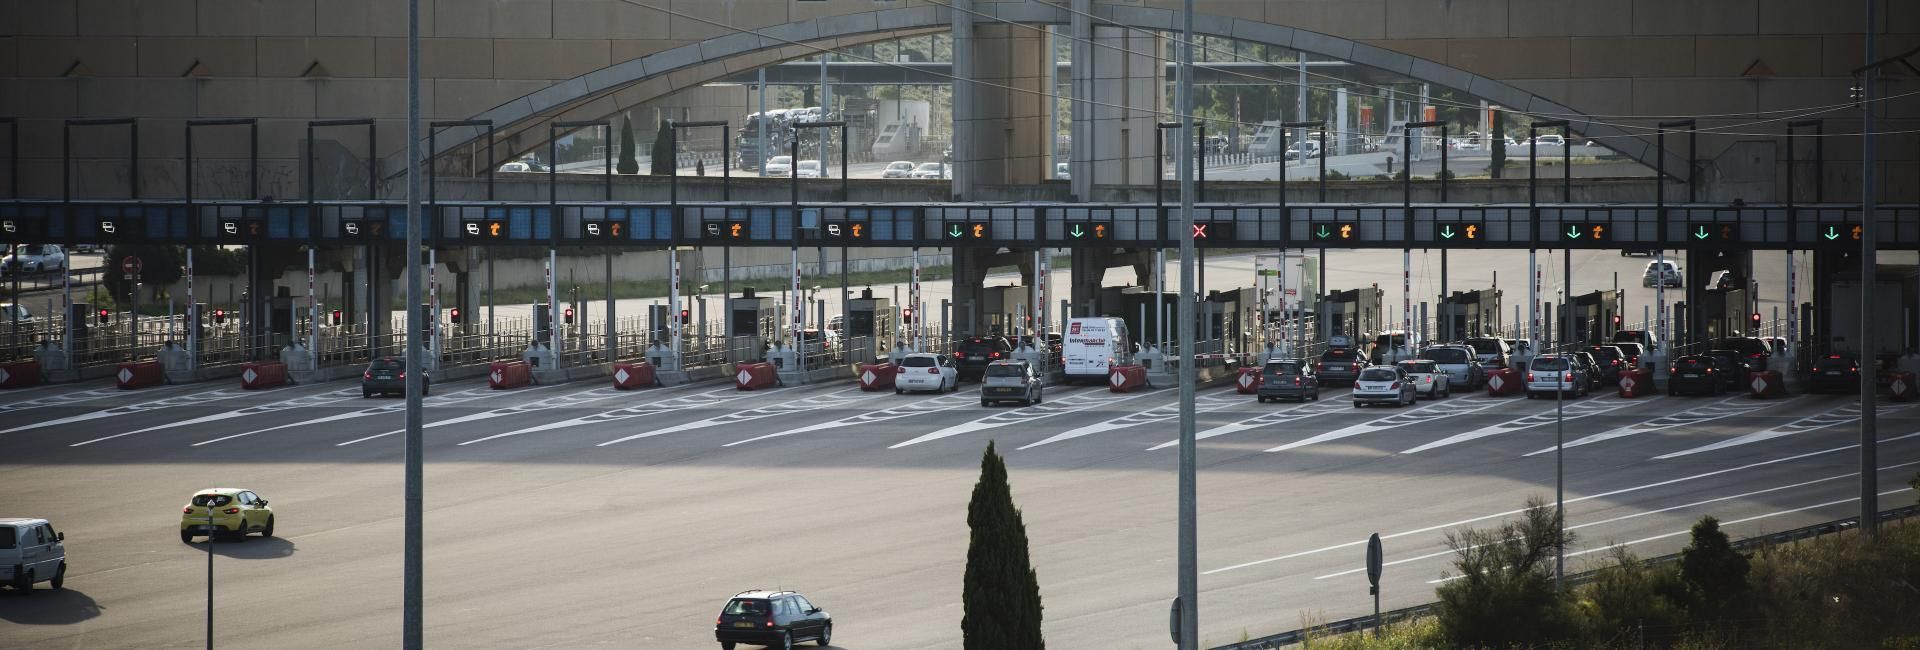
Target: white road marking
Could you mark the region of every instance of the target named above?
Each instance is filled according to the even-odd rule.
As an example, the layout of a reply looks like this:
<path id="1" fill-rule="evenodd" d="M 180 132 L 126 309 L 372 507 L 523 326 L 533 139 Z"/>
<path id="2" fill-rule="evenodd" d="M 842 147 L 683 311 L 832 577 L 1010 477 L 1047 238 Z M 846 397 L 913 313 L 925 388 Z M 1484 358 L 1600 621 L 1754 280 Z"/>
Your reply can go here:
<path id="1" fill-rule="evenodd" d="M 1745 401 L 1735 405 L 1734 400 L 1749 400 L 1744 396 L 1726 399 L 1677 413 L 1596 434 L 1589 435 L 1565 444 L 1567 448 L 1577 447 L 1619 438 L 1697 424 L 1707 421 L 1743 415 L 1798 399 L 1794 397 L 1782 401 L 1760 402 Z M 1524 455 L 1528 457 L 1554 452 L 1556 447 L 1549 447 Z"/>
<path id="2" fill-rule="evenodd" d="M 1572 420 L 1606 413 L 1639 403 L 1656 401 L 1664 397 L 1656 396 L 1645 400 L 1616 399 L 1612 400 L 1582 400 L 1566 404 L 1564 417 L 1560 418 L 1553 410 L 1533 414 L 1519 419 L 1495 424 L 1472 431 L 1456 434 L 1447 438 L 1415 447 L 1400 453 L 1411 454 L 1488 437 L 1555 423 L 1556 419 Z"/>
<path id="3" fill-rule="evenodd" d="M 244 432 L 195 443 L 191 446 L 197 447 L 273 431 L 371 416 L 403 412 L 406 406 L 403 399 L 399 404 L 385 405 L 309 420 L 291 423 Z M 444 395 L 427 397 L 423 401 L 423 406 L 431 407 L 460 403 L 484 398 L 491 392 L 489 388 L 481 387 Z"/>
<path id="4" fill-rule="evenodd" d="M 1436 420 L 1479 412 L 1500 405 L 1508 400 L 1499 398 L 1479 397 L 1443 400 L 1433 405 L 1324 433 L 1302 440 L 1270 448 L 1266 452 L 1282 452 L 1302 447 Z"/>
<path id="5" fill-rule="evenodd" d="M 895 449 L 954 436 L 997 428 L 1085 410 L 1147 396 L 1155 393 L 1141 393 L 1115 397 L 1094 398 L 1099 392 L 1082 392 L 1054 401 L 1014 410 L 994 414 L 968 422 L 952 426 L 892 445 L 888 449 Z"/>
<path id="6" fill-rule="evenodd" d="M 863 401 L 880 398 L 880 395 L 863 391 L 856 387 L 844 390 L 777 405 L 721 415 L 705 419 L 632 435 L 600 443 L 596 446 L 603 447 L 629 441 L 729 424 L 735 424 L 772 417 L 832 408 Z"/>
<path id="7" fill-rule="evenodd" d="M 487 436 L 459 443 L 459 447 L 504 438 L 576 426 L 618 421 L 634 418 L 651 416 L 683 409 L 707 407 L 742 398 L 765 395 L 782 391 L 788 388 L 748 392 L 738 391 L 734 386 L 710 391 L 637 405 L 603 413 L 594 414 Z"/>
<path id="8" fill-rule="evenodd" d="M 1853 444 L 1711 471 L 1567 499 L 1566 504 L 1604 498 L 1733 473 L 1839 452 L 1857 449 L 1859 445 Z M 1365 545 L 1366 538 L 1262 559 L 1205 571 L 1201 575 L 1209 575 L 1337 550 Z M 1452 528 L 1487 520 L 1503 518 L 1522 513 L 1525 509 L 1515 509 L 1381 536 L 1383 540 L 1398 538 Z M 1882 445 L 1897 441 L 1920 438 L 1920 431 L 1881 440 Z"/>
<path id="9" fill-rule="evenodd" d="M 1568 526 L 1568 530 L 1573 530 L 1616 523 L 1627 520 L 1696 507 L 1710 504 L 1799 488 L 1859 476 L 1859 471 L 1758 490 L 1656 509 L 1637 512 L 1611 518 Z M 1452 554 L 1457 551 L 1448 550 L 1387 562 L 1386 566 L 1404 564 Z M 1319 580 L 1355 574 L 1365 571 L 1365 567 L 1361 567 L 1315 577 Z M 1920 465 L 1920 461 L 1916 461 L 1878 468 L 1882 471 L 1892 470 L 1914 465 Z"/>
<path id="10" fill-rule="evenodd" d="M 833 421 L 778 432 L 728 443 L 722 446 L 730 447 L 752 442 L 810 432 L 868 424 L 965 407 L 976 400 L 975 396 L 962 394 L 950 394 L 877 411 L 863 413 Z"/>
<path id="11" fill-rule="evenodd" d="M 210 415 L 183 421 L 158 425 L 99 439 L 101 440 L 210 422 L 289 409 L 319 406 L 347 400 L 358 391 L 348 390 L 341 390 L 328 393 L 307 396 Z"/>
<path id="12" fill-rule="evenodd" d="M 1744 518 L 1719 522 L 1724 527 L 1790 514 L 1850 503 L 1860 501 L 1858 496 L 1801 507 L 1770 512 Z M 1566 557 L 1575 557 L 1648 542 L 1690 534 L 1692 529 L 1688 529 L 1650 536 L 1626 542 L 1616 543 L 1567 553 Z M 1909 491 L 1913 489 L 1904 487 L 1877 493 L 1883 497 Z M 1438 584 L 1456 579 L 1461 576 L 1451 576 L 1427 581 L 1427 584 Z"/>
<path id="13" fill-rule="evenodd" d="M 1286 423 L 1310 417 L 1344 411 L 1348 405 L 1337 397 L 1330 401 L 1318 401 L 1297 405 L 1277 411 L 1270 412 L 1244 420 L 1219 426 L 1196 434 L 1196 441 L 1233 433 Z M 1150 447 L 1148 452 L 1178 446 L 1179 440 L 1175 439 Z"/>
<path id="14" fill-rule="evenodd" d="M 122 406 L 14 428 L 0 432 L 1 434 L 38 428 L 82 422 L 121 415 L 142 413 L 155 410 L 203 403 L 240 397 L 247 393 L 234 389 L 182 395 L 154 401 Z M 80 446 L 88 443 L 84 442 L 70 446 Z"/>
<path id="15" fill-rule="evenodd" d="M 1665 460 L 1783 437 L 1860 421 L 1861 409 L 1857 403 L 1823 413 L 1810 416 L 1770 429 L 1751 433 L 1707 445 L 1653 457 L 1657 460 Z M 1890 413 L 1904 410 L 1914 405 L 1896 405 L 1889 408 L 1876 409 L 1878 415 L 1883 416 Z"/>
<path id="16" fill-rule="evenodd" d="M 125 391 L 114 388 L 109 388 L 54 395 L 13 403 L 0 404 L 0 413 L 8 413 L 29 409 L 63 405 L 102 399 L 117 394 L 125 394 Z"/>
<path id="17" fill-rule="evenodd" d="M 1175 403 L 1129 414 L 1070 430 L 1018 448 L 1022 450 L 1086 436 L 1137 426 L 1166 422 L 1179 418 L 1179 404 Z M 1246 396 L 1232 395 L 1199 396 L 1196 400 L 1196 413 L 1207 413 L 1222 410 L 1247 401 Z"/>
<path id="18" fill-rule="evenodd" d="M 423 429 L 474 421 L 494 417 L 566 407 L 619 396 L 619 391 L 612 388 L 600 388 L 572 394 L 555 396 L 526 404 L 501 408 L 439 421 L 427 422 L 423 424 Z M 381 433 L 336 444 L 338 448 L 358 443 L 404 433 L 404 429 Z"/>

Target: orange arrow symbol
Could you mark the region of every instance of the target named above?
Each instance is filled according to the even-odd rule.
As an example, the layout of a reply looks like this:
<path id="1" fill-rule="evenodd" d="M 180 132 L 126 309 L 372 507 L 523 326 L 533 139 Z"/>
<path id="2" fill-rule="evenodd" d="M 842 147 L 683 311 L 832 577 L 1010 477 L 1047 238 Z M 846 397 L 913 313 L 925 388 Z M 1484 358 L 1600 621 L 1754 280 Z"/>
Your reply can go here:
<path id="1" fill-rule="evenodd" d="M 489 236 L 494 237 L 499 237 L 501 229 L 501 224 L 497 222 L 493 222 L 489 224 Z"/>
<path id="2" fill-rule="evenodd" d="M 977 239 L 984 238 L 984 224 L 974 224 L 972 227 L 973 237 Z"/>
<path id="3" fill-rule="evenodd" d="M 861 238 L 863 224 L 855 223 L 851 225 L 852 237 L 856 239 Z"/>
<path id="4" fill-rule="evenodd" d="M 741 237 L 742 225 L 737 223 L 733 224 L 730 224 L 730 236 L 733 238 L 737 238 Z"/>
<path id="5" fill-rule="evenodd" d="M 1473 225 L 1469 224 L 1465 229 L 1466 239 L 1477 239 L 1477 225 Z"/>
<path id="6" fill-rule="evenodd" d="M 1342 225 L 1340 228 L 1340 235 L 1342 239 L 1351 239 L 1352 225 Z"/>
<path id="7" fill-rule="evenodd" d="M 1096 224 L 1094 231 L 1097 239 L 1104 238 L 1104 233 L 1106 226 L 1103 224 Z"/>
<path id="8" fill-rule="evenodd" d="M 1599 240 L 1603 238 L 1605 227 L 1600 225 L 1596 225 L 1592 227 L 1592 238 L 1595 240 Z"/>

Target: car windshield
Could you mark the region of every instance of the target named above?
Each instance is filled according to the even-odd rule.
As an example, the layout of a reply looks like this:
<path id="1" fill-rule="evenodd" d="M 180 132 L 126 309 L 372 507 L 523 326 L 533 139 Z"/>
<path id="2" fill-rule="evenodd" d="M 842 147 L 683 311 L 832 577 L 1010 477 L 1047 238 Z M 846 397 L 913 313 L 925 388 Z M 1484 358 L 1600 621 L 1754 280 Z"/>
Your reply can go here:
<path id="1" fill-rule="evenodd" d="M 985 371 L 985 375 L 989 377 L 1014 378 L 1025 377 L 1024 369 L 1017 365 L 1011 364 L 990 365 Z"/>
<path id="2" fill-rule="evenodd" d="M 972 339 L 960 343 L 958 347 L 960 351 L 970 354 L 982 354 L 997 351 L 1004 351 L 1005 346 L 996 340 L 988 339 Z"/>
<path id="3" fill-rule="evenodd" d="M 1326 361 L 1348 361 L 1354 359 L 1355 355 L 1353 351 L 1348 349 L 1332 349 L 1324 353 L 1322 359 Z"/>
<path id="4" fill-rule="evenodd" d="M 16 548 L 15 533 L 16 529 L 12 526 L 0 526 L 0 550 L 10 550 Z"/>
<path id="5" fill-rule="evenodd" d="M 1675 364 L 1677 368 L 1685 370 L 1698 370 L 1712 367 L 1712 363 L 1709 359 L 1698 357 L 1685 357 L 1678 360 Z"/>
<path id="6" fill-rule="evenodd" d="M 404 369 L 404 362 L 397 359 L 379 359 L 371 362 L 370 369 L 375 370 L 399 370 Z"/>
<path id="7" fill-rule="evenodd" d="M 1613 346 L 1598 346 L 1591 349 L 1591 353 L 1596 359 L 1603 360 L 1612 360 L 1621 358 L 1624 356 L 1618 348 Z"/>
<path id="8" fill-rule="evenodd" d="M 818 161 L 812 160 L 805 160 L 800 162 L 799 168 L 805 170 L 814 170 L 818 169 L 820 165 Z"/>
<path id="9" fill-rule="evenodd" d="M 769 160 L 769 164 L 780 165 L 790 165 L 792 161 L 791 156 L 775 156 Z"/>
<path id="10" fill-rule="evenodd" d="M 905 367 L 923 368 L 928 367 L 933 367 L 937 365 L 935 361 L 932 357 L 916 356 L 911 356 L 904 358 L 901 365 Z"/>
<path id="11" fill-rule="evenodd" d="M 1531 369 L 1547 371 L 1551 371 L 1564 370 L 1568 368 L 1566 359 L 1555 357 L 1540 357 L 1533 360 L 1530 366 Z"/>
<path id="12" fill-rule="evenodd" d="M 1467 344 L 1478 354 L 1496 354 L 1500 352 L 1500 343 L 1494 339 L 1468 339 Z"/>
<path id="13" fill-rule="evenodd" d="M 1408 372 L 1414 374 L 1432 374 L 1437 372 L 1436 365 L 1432 362 L 1403 362 L 1398 365 Z"/>
<path id="14" fill-rule="evenodd" d="M 1364 381 L 1391 381 L 1398 378 L 1397 374 L 1392 370 L 1383 368 L 1372 368 L 1364 371 L 1359 375 L 1359 380 Z"/>
<path id="15" fill-rule="evenodd" d="M 1463 364 L 1467 362 L 1468 356 L 1465 350 L 1454 348 L 1438 348 L 1426 350 L 1419 357 L 1440 363 L 1451 364 Z"/>
<path id="16" fill-rule="evenodd" d="M 1723 350 L 1736 351 L 1742 354 L 1751 355 L 1764 355 L 1770 352 L 1768 346 L 1761 340 L 1750 338 L 1732 338 L 1716 341 L 1716 351 Z"/>
<path id="17" fill-rule="evenodd" d="M 205 506 L 209 505 L 218 506 L 224 506 L 232 502 L 232 497 L 228 495 L 214 494 L 203 494 L 194 496 L 192 503 L 197 506 Z"/>
<path id="18" fill-rule="evenodd" d="M 1300 373 L 1300 364 L 1291 362 L 1285 363 L 1270 363 L 1265 366 L 1264 370 L 1267 375 L 1290 375 Z"/>
<path id="19" fill-rule="evenodd" d="M 1620 350 L 1623 355 L 1631 357 L 1637 357 L 1642 355 L 1644 351 L 1638 343 L 1626 342 L 1617 342 L 1613 345 Z"/>
<path id="20" fill-rule="evenodd" d="M 917 168 L 918 171 L 938 171 L 941 167 L 939 163 L 922 163 Z"/>
<path id="21" fill-rule="evenodd" d="M 909 162 L 895 162 L 889 164 L 888 169 L 893 170 L 910 169 L 915 166 Z"/>
<path id="22" fill-rule="evenodd" d="M 730 601 L 723 611 L 724 615 L 749 616 L 762 616 L 770 613 L 768 601 L 760 599 L 735 599 Z"/>

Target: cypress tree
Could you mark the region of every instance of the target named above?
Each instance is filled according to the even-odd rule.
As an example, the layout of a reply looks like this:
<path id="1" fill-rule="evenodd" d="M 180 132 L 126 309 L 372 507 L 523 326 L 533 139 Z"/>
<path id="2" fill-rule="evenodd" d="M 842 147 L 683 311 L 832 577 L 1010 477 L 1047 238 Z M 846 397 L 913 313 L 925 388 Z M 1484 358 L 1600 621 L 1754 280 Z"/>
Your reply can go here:
<path id="1" fill-rule="evenodd" d="M 981 460 L 981 475 L 973 490 L 968 512 L 970 539 L 963 588 L 963 647 L 970 650 L 1038 650 L 1044 648 L 1041 626 L 1042 608 L 1036 574 L 1030 564 L 1027 539 L 1021 514 L 1012 501 L 1004 462 L 991 441 Z"/>
<path id="2" fill-rule="evenodd" d="M 635 142 L 630 115 L 624 117 L 621 133 L 620 151 L 617 166 L 617 173 L 630 175 L 638 173 L 639 169 L 635 153 Z"/>
<path id="3" fill-rule="evenodd" d="M 659 129 L 652 147 L 651 174 L 656 175 L 672 175 L 677 165 L 670 123 L 664 120 L 659 123 Z"/>

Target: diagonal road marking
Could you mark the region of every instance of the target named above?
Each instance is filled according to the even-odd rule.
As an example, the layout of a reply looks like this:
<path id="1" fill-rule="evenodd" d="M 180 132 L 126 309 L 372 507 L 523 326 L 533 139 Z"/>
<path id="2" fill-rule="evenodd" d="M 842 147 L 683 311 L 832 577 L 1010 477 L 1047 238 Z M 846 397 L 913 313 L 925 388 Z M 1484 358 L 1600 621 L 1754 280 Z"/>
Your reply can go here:
<path id="1" fill-rule="evenodd" d="M 1337 398 L 1330 401 L 1304 403 L 1277 411 L 1270 412 L 1248 419 L 1219 426 L 1196 434 L 1196 441 L 1229 434 L 1287 423 L 1310 417 L 1343 411 L 1348 403 Z M 1152 451 L 1178 446 L 1180 440 L 1176 439 L 1161 443 L 1148 449 Z"/>
<path id="2" fill-rule="evenodd" d="M 1556 419 L 1573 420 L 1606 413 L 1636 404 L 1633 400 L 1614 399 L 1610 400 L 1585 400 L 1566 404 L 1564 418 L 1559 418 L 1552 410 L 1533 414 L 1514 420 L 1499 423 L 1478 429 L 1453 435 L 1444 439 L 1415 447 L 1400 453 L 1411 454 L 1488 437 L 1556 423 Z M 1655 396 L 1639 403 L 1661 400 L 1664 396 Z"/>
<path id="3" fill-rule="evenodd" d="M 1596 434 L 1589 435 L 1565 444 L 1568 448 L 1582 446 L 1615 439 L 1697 424 L 1713 420 L 1742 415 L 1795 400 L 1800 398 L 1792 397 L 1785 400 L 1768 402 L 1751 402 L 1746 396 L 1732 397 L 1677 413 Z M 1556 447 L 1549 447 L 1525 454 L 1528 457 L 1554 452 Z M 1738 404 L 1734 400 L 1744 400 Z"/>
<path id="4" fill-rule="evenodd" d="M 833 421 L 806 426 L 727 443 L 723 447 L 730 447 L 758 441 L 816 431 L 849 427 L 886 421 L 965 407 L 977 399 L 971 395 L 952 394 L 928 399 L 883 410 L 863 413 Z"/>
<path id="5" fill-rule="evenodd" d="M 48 396 L 24 401 L 6 404 L 0 404 L 0 413 L 7 413 L 24 410 L 84 402 L 105 398 L 117 394 L 125 394 L 125 391 L 113 388 L 106 388 Z"/>
<path id="6" fill-rule="evenodd" d="M 881 395 L 866 392 L 856 387 L 796 401 L 745 411 L 724 414 L 697 421 L 631 435 L 600 443 L 596 446 L 603 447 L 629 441 L 729 424 L 736 424 L 773 417 L 836 407 L 867 400 L 878 399 Z"/>
<path id="7" fill-rule="evenodd" d="M 33 429 L 88 421 L 120 415 L 137 414 L 161 409 L 192 405 L 244 396 L 248 392 L 237 389 L 230 389 L 176 396 L 158 400 L 111 408 L 8 429 L 0 432 L 2 434 Z"/>
<path id="8" fill-rule="evenodd" d="M 1302 447 L 1436 420 L 1479 412 L 1506 403 L 1505 399 L 1486 397 L 1448 399 L 1433 405 L 1324 433 L 1305 439 L 1270 448 L 1265 452 L 1282 452 Z"/>
<path id="9" fill-rule="evenodd" d="M 224 420 L 228 419 L 297 408 L 314 407 L 344 401 L 351 398 L 354 390 L 340 390 L 333 392 L 307 396 L 215 414 L 178 422 L 162 424 L 111 436 L 112 438 Z"/>
<path id="10" fill-rule="evenodd" d="M 662 414 L 678 410 L 708 407 L 739 399 L 770 394 L 787 390 L 791 387 L 783 387 L 770 390 L 746 392 L 730 387 L 663 400 L 655 401 L 606 412 L 593 414 L 482 437 L 458 443 L 460 447 L 488 441 L 565 428 L 619 421 Z"/>
<path id="11" fill-rule="evenodd" d="M 230 435 L 195 443 L 191 446 L 197 447 L 273 431 L 379 415 L 403 412 L 406 406 L 404 400 L 397 404 L 373 407 L 325 417 L 269 427 Z M 489 388 L 481 387 L 444 395 L 426 397 L 423 401 L 423 405 L 428 407 L 450 405 L 485 398 L 492 392 Z"/>
<path id="12" fill-rule="evenodd" d="M 612 388 L 600 388 L 581 392 L 550 397 L 526 404 L 500 408 L 439 421 L 427 422 L 423 424 L 423 429 L 463 423 L 489 418 L 572 406 L 619 396 L 620 391 Z M 398 429 L 336 444 L 337 448 L 404 433 L 405 429 Z M 670 387 L 661 391 L 671 391 L 681 387 Z"/>
<path id="13" fill-rule="evenodd" d="M 1147 396 L 1155 393 L 1138 393 L 1116 398 L 1095 398 L 1096 391 L 1075 394 L 1057 401 L 995 414 L 926 434 L 910 440 L 890 445 L 890 450 L 964 434 L 993 429 L 1081 411 Z"/>
<path id="14" fill-rule="evenodd" d="M 1044 440 L 1028 444 L 1017 449 L 1022 450 L 1096 434 L 1138 426 L 1172 421 L 1179 417 L 1178 402 L 1143 411 L 1124 415 L 1057 434 Z M 1207 413 L 1219 411 L 1246 402 L 1245 397 L 1236 394 L 1229 396 L 1201 396 L 1196 399 L 1196 413 Z"/>
<path id="15" fill-rule="evenodd" d="M 1806 417 L 1777 427 L 1698 447 L 1653 457 L 1657 460 L 1664 460 L 1754 443 L 1781 437 L 1814 431 L 1820 429 L 1852 423 L 1860 420 L 1862 410 L 1858 402 L 1822 413 Z M 1910 408 L 1914 405 L 1898 405 L 1887 408 L 1879 408 L 1875 412 L 1881 416 Z"/>

